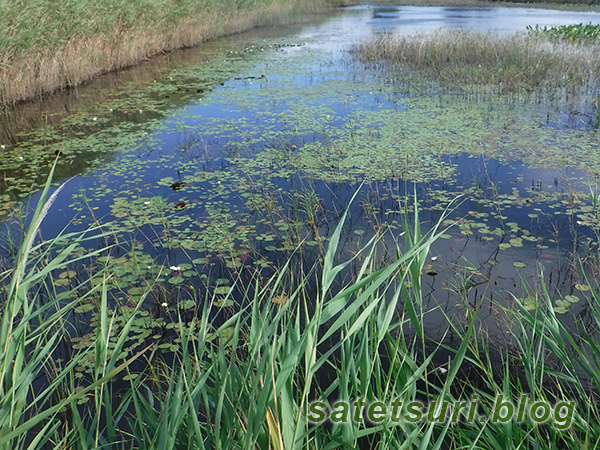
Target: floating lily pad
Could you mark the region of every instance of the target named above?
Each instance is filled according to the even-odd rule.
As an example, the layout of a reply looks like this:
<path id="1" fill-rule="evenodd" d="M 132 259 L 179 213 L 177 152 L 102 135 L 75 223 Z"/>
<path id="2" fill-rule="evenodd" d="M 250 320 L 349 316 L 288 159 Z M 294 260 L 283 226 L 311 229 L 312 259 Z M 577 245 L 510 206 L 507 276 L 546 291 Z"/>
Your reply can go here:
<path id="1" fill-rule="evenodd" d="M 517 262 L 513 262 L 513 266 L 517 268 L 523 268 L 527 267 L 527 264 L 523 262 L 519 261 L 515 261 Z"/>
<path id="2" fill-rule="evenodd" d="M 214 305 L 218 307 L 230 307 L 234 305 L 234 303 L 232 299 L 217 298 L 214 302 Z"/>
<path id="3" fill-rule="evenodd" d="M 433 277 L 437 275 L 438 274 L 437 270 L 434 269 L 433 264 L 427 264 L 425 267 L 425 273 L 428 275 Z"/>
<path id="4" fill-rule="evenodd" d="M 521 247 L 523 246 L 521 238 L 513 238 L 509 240 L 511 241 L 510 242 L 511 246 L 516 247 Z"/>
<path id="5" fill-rule="evenodd" d="M 563 299 L 571 304 L 572 304 L 576 303 L 580 301 L 580 298 L 574 295 L 566 295 Z"/>
<path id="6" fill-rule="evenodd" d="M 95 305 L 92 303 L 85 303 L 75 308 L 74 311 L 77 313 L 85 313 L 91 311 L 95 309 Z"/>
<path id="7" fill-rule="evenodd" d="M 184 300 L 186 301 L 182 301 L 178 302 L 177 306 L 181 309 L 194 309 L 196 306 L 196 302 L 193 300 Z"/>
<path id="8" fill-rule="evenodd" d="M 232 288 L 228 286 L 220 286 L 215 289 L 215 293 L 218 295 L 228 295 Z"/>
<path id="9" fill-rule="evenodd" d="M 76 276 L 77 274 L 77 272 L 72 270 L 66 270 L 59 274 L 59 278 L 61 279 L 68 278 L 72 278 Z"/>
<path id="10" fill-rule="evenodd" d="M 530 311 L 535 309 L 537 302 L 535 296 L 527 296 L 521 299 L 520 300 L 520 301 L 522 305 L 525 309 Z"/>
<path id="11" fill-rule="evenodd" d="M 579 283 L 575 285 L 575 287 L 576 289 L 582 292 L 588 291 L 590 290 L 590 286 L 587 284 L 585 284 Z"/>
<path id="12" fill-rule="evenodd" d="M 215 339 L 215 338 L 219 338 L 222 342 L 227 342 L 228 347 L 233 345 L 231 338 L 234 334 L 235 330 L 236 329 L 232 326 L 222 329 L 220 329 L 216 332 L 207 334 L 206 340 L 211 341 Z"/>
<path id="13" fill-rule="evenodd" d="M 130 295 L 134 296 L 138 296 L 144 293 L 145 292 L 145 288 L 139 287 L 135 287 L 131 288 L 126 292 Z"/>

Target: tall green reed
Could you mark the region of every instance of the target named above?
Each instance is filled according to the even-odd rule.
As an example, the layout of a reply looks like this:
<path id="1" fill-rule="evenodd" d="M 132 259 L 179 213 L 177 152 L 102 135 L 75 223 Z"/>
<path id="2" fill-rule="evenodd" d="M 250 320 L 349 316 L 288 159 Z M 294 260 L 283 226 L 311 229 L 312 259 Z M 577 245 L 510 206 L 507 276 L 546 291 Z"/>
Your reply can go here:
<path id="1" fill-rule="evenodd" d="M 347 211 L 331 236 L 320 274 L 319 290 L 316 297 L 309 295 L 304 278 L 291 287 L 285 274 L 290 270 L 291 259 L 263 286 L 258 281 L 247 290 L 239 310 L 222 324 L 212 320 L 210 299 L 206 298 L 201 312 L 191 325 L 178 329 L 184 345 L 170 365 L 163 363 L 148 367 L 142 376 L 132 381 L 125 400 L 135 408 L 129 426 L 137 444 L 142 448 L 301 448 L 372 448 L 378 444 L 406 448 L 441 447 L 448 429 L 436 430 L 437 425 L 403 424 L 397 427 L 359 423 L 311 425 L 306 417 L 311 400 L 357 399 L 390 401 L 399 397 L 413 399 L 423 395 L 422 386 L 431 370 L 435 349 L 419 362 L 422 304 L 418 279 L 429 247 L 441 233 L 438 224 L 428 233 L 422 234 L 416 202 L 408 241 L 404 249 L 398 247 L 397 260 L 385 267 L 378 267 L 376 255 L 377 241 L 374 237 L 363 251 L 340 262 L 340 239 Z M 456 353 L 442 394 L 448 391 L 465 355 L 466 344 Z M 338 278 L 354 262 L 359 262 L 358 274 L 349 285 L 340 286 Z M 414 313 L 410 319 L 400 313 L 402 304 Z"/>
<path id="2" fill-rule="evenodd" d="M 507 315 L 506 324 L 509 334 L 509 342 L 503 344 L 462 329 L 458 326 L 451 325 L 466 351 L 464 362 L 473 373 L 455 386 L 449 398 L 455 402 L 459 396 L 479 399 L 478 415 L 473 423 L 462 423 L 448 431 L 454 448 L 514 449 L 596 448 L 600 444 L 598 398 L 600 387 L 598 373 L 600 357 L 600 348 L 597 330 L 600 325 L 600 297 L 596 289 L 591 290 L 585 307 L 578 312 L 572 325 L 567 325 L 570 321 L 555 310 L 554 300 L 546 286 L 543 270 L 540 268 L 540 281 L 536 290 L 523 286 L 529 302 L 523 304 L 513 295 L 515 309 L 497 305 Z M 492 421 L 498 397 L 515 405 L 527 402 L 522 422 L 513 417 L 509 420 Z M 571 412 L 566 408 L 558 412 L 553 410 L 548 421 L 541 423 L 532 420 L 528 409 L 535 401 L 554 406 L 563 402 L 575 402 Z M 476 311 L 469 311 L 470 328 L 475 323 Z"/>
<path id="3" fill-rule="evenodd" d="M 111 356 L 120 352 L 127 337 L 128 325 L 122 331 L 111 355 L 107 354 L 108 336 L 111 320 L 107 302 L 106 272 L 100 269 L 95 276 L 104 279 L 93 288 L 91 280 L 87 280 L 89 290 L 79 298 L 71 299 L 78 291 L 57 293 L 52 284 L 53 272 L 66 268 L 68 264 L 76 264 L 102 253 L 106 248 L 94 250 L 84 256 L 72 256 L 76 247 L 87 241 L 94 241 L 105 236 L 98 228 L 81 233 L 62 233 L 48 241 L 38 240 L 41 225 L 59 194 L 62 186 L 49 195 L 54 167 L 42 192 L 18 251 L 14 267 L 5 274 L 8 283 L 2 293 L 0 332 L 0 449 L 41 448 L 47 444 L 59 449 L 72 440 L 72 434 L 77 432 L 78 412 L 77 402 L 88 397 L 94 397 L 97 417 L 105 417 L 105 413 L 111 414 L 106 407 L 107 383 L 140 355 L 129 357 L 117 366 L 117 358 Z M 76 353 L 67 361 L 61 362 L 59 347 L 70 344 L 68 323 L 69 315 L 80 302 L 91 301 L 100 292 L 101 299 L 100 330 L 93 345 Z M 88 385 L 75 386 L 74 377 L 78 367 L 86 357 L 94 362 L 95 375 Z M 99 429 L 94 443 L 99 444 Z M 88 448 L 83 439 L 80 448 Z M 74 417 L 73 421 L 64 419 L 70 416 Z"/>

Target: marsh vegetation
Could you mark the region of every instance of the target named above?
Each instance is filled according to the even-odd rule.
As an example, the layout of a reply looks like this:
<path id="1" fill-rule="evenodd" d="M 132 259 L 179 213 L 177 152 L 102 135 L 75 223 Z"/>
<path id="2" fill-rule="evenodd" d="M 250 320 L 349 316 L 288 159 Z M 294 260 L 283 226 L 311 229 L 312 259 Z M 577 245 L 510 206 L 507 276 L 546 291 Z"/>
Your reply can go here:
<path id="1" fill-rule="evenodd" d="M 374 64 L 386 64 L 389 70 L 394 68 L 409 67 L 418 69 L 426 75 L 442 82 L 467 88 L 471 86 L 488 86 L 496 93 L 520 93 L 543 89 L 547 95 L 554 95 L 557 90 L 573 93 L 583 91 L 584 96 L 594 98 L 597 94 L 600 69 L 600 43 L 597 38 L 598 26 L 587 27 L 535 29 L 531 28 L 529 33 L 512 34 L 480 33 L 458 30 L 442 30 L 417 36 L 397 34 L 380 36 L 359 45 L 355 50 L 359 61 Z"/>
<path id="2" fill-rule="evenodd" d="M 63 88 L 77 85 L 101 73 L 133 65 L 157 53 L 193 46 L 210 39 L 247 30 L 257 26 L 298 20 L 299 15 L 319 11 L 339 4 L 325 0 L 298 1 L 284 0 L 179 1 L 163 0 L 133 1 L 124 6 L 120 1 L 104 0 L 92 2 L 77 0 L 55 2 L 37 1 L 3 2 L 0 6 L 0 14 L 3 18 L 0 25 L 0 103 L 8 104 L 38 96 Z"/>

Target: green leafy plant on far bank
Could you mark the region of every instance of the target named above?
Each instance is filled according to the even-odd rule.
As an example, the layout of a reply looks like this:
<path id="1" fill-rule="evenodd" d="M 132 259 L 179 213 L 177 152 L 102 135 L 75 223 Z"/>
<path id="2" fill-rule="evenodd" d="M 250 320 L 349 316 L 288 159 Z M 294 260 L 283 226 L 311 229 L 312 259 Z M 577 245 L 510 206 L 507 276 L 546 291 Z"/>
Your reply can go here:
<path id="1" fill-rule="evenodd" d="M 583 41 L 596 41 L 600 36 L 600 25 L 591 23 L 585 24 L 581 23 L 579 24 L 556 26 L 546 27 L 548 26 L 541 27 L 538 25 L 534 26 L 527 26 L 527 30 L 530 35 L 542 35 L 565 40 L 572 42 Z"/>

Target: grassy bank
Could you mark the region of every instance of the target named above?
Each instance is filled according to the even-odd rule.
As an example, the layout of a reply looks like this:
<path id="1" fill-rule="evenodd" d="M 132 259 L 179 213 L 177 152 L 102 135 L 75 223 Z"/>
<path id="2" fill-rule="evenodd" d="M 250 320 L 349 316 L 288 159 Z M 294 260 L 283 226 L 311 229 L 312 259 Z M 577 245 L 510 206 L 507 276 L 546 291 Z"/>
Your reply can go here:
<path id="1" fill-rule="evenodd" d="M 132 65 L 156 53 L 195 45 L 206 40 L 263 25 L 290 21 L 299 14 L 318 11 L 340 3 L 336 0 L 230 0 L 224 1 L 200 0 L 138 0 L 126 3 L 112 0 L 89 1 L 85 0 L 72 0 L 57 2 L 36 0 L 28 2 L 2 2 L 0 9 L 0 97 L 1 103 L 12 103 L 68 86 L 75 85 L 100 73 Z"/>
<path id="2" fill-rule="evenodd" d="M 460 86 L 481 85 L 491 86 L 497 92 L 510 92 L 529 91 L 540 88 L 552 90 L 561 89 L 572 91 L 581 87 L 596 86 L 600 70 L 599 45 L 597 41 L 591 42 L 574 42 L 552 39 L 542 34 L 527 35 L 523 34 L 503 35 L 490 33 L 486 34 L 473 32 L 440 30 L 436 32 L 414 36 L 400 35 L 377 37 L 356 47 L 355 54 L 360 61 L 369 64 L 384 64 L 389 68 L 409 67 L 418 69 L 425 74 L 442 82 Z"/>
<path id="3" fill-rule="evenodd" d="M 99 248 L 79 259 L 92 268 L 86 281 L 56 292 L 57 273 L 77 263 L 69 252 L 85 235 L 59 236 L 47 242 L 37 242 L 39 227 L 53 206 L 48 184 L 17 254 L 15 266 L 5 274 L 0 326 L 0 449 L 48 448 L 231 449 L 444 448 L 516 449 L 595 448 L 600 439 L 598 402 L 600 346 L 600 299 L 594 288 L 588 297 L 585 319 L 574 333 L 563 326 L 545 289 L 530 293 L 535 302 L 507 313 L 507 329 L 513 341 L 510 352 L 503 348 L 501 360 L 492 356 L 492 343 L 477 334 L 475 310 L 466 324 L 447 323 L 448 332 L 456 337 L 452 346 L 427 341 L 423 328 L 426 307 L 421 291 L 421 275 L 431 245 L 444 230 L 434 226 L 431 232 L 422 236 L 417 205 L 409 213 L 410 198 L 401 201 L 405 216 L 403 242 L 398 245 L 396 261 L 380 266 L 375 244 L 348 260 L 340 259 L 341 231 L 346 215 L 329 239 L 327 252 L 318 268 L 319 290 L 311 296 L 302 277 L 290 284 L 288 261 L 269 279 L 254 278 L 245 288 L 242 298 L 199 296 L 191 314 L 173 306 L 154 305 L 146 294 L 134 308 L 115 304 L 106 296 L 112 270 L 110 259 L 95 259 L 108 248 Z M 360 399 L 369 404 L 374 401 L 464 401 L 477 396 L 479 405 L 473 421 L 412 421 L 370 423 L 362 419 L 312 425 L 308 420 L 310 402 Z M 538 424 L 525 413 L 523 420 L 493 421 L 496 396 L 516 402 L 526 395 L 533 402 L 575 402 L 568 420 Z M 71 321 L 71 311 L 84 306 L 94 313 L 90 332 L 78 337 Z M 142 337 L 137 331 L 149 316 L 160 314 L 160 308 L 168 310 L 163 326 Z M 357 268 L 352 280 L 341 285 L 335 282 L 352 263 Z M 102 237 L 100 229 L 94 229 L 95 238 Z"/>

